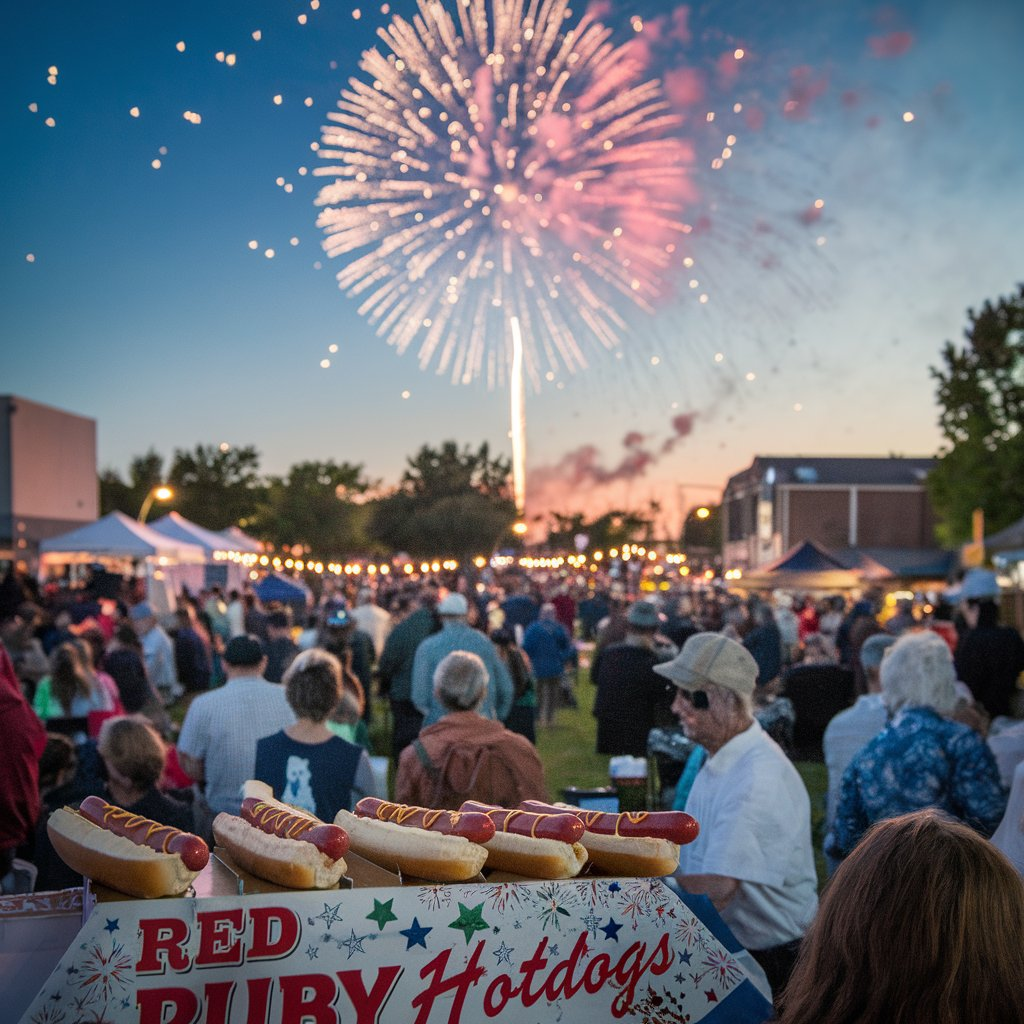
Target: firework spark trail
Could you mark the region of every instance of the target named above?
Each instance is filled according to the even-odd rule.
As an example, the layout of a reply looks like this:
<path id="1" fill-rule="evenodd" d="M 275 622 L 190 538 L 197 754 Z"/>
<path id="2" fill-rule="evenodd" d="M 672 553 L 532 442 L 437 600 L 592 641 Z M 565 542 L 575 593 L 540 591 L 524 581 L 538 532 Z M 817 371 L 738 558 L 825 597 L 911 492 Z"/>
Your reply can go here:
<path id="1" fill-rule="evenodd" d="M 657 81 L 642 81 L 643 70 L 625 46 L 613 45 L 610 30 L 586 14 L 571 28 L 567 0 L 457 0 L 455 19 L 439 0 L 421 0 L 411 22 L 397 16 L 377 33 L 389 52 L 366 51 L 359 66 L 367 80 L 351 78 L 325 128 L 319 156 L 334 162 L 313 172 L 333 179 L 317 195 L 326 253 L 348 260 L 337 276 L 341 289 L 359 300 L 359 311 L 401 352 L 419 339 L 419 362 L 464 383 L 485 374 L 490 385 L 505 383 L 512 364 L 511 317 L 518 317 L 525 340 L 524 374 L 536 389 L 545 374 L 585 367 L 588 350 L 617 346 L 629 305 L 649 309 L 664 291 L 664 278 L 687 231 L 683 208 L 697 197 L 688 173 L 695 159 L 692 144 L 672 135 L 677 126 Z"/>

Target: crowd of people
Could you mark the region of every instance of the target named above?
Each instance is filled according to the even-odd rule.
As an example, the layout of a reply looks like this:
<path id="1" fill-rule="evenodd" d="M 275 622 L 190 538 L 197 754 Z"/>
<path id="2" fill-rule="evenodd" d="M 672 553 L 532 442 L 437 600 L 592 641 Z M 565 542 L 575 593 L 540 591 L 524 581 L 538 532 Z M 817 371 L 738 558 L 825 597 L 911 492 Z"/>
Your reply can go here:
<path id="1" fill-rule="evenodd" d="M 1024 735 L 1018 679 L 1024 668 L 1024 642 L 1016 629 L 1001 625 L 994 574 L 973 569 L 945 605 L 902 600 L 884 616 L 880 597 L 742 596 L 714 588 L 656 592 L 637 598 L 552 577 L 381 581 L 374 587 L 327 587 L 314 608 L 263 607 L 251 592 L 181 594 L 172 615 L 160 615 L 148 601 L 82 591 L 49 595 L 9 575 L 0 586 L 0 712 L 10 741 L 0 751 L 0 875 L 6 888 L 76 885 L 49 846 L 44 823 L 50 811 L 94 792 L 132 811 L 212 838 L 211 820 L 219 812 L 239 813 L 243 782 L 259 778 L 282 800 L 328 821 L 366 795 L 388 795 L 388 775 L 371 761 L 370 730 L 378 714 L 380 753 L 391 759 L 392 791 L 400 802 L 455 809 L 467 798 L 508 806 L 551 797 L 536 738 L 557 725 L 560 710 L 591 698 L 578 687 L 581 654 L 589 658 L 597 754 L 649 758 L 655 733 L 673 737 L 673 756 L 653 759 L 655 801 L 692 813 L 702 827 L 668 884 L 706 895 L 762 970 L 784 1022 L 882 1020 L 881 1006 L 907 1003 L 912 982 L 881 977 L 903 941 L 922 980 L 946 952 L 968 956 L 941 928 L 960 927 L 962 944 L 984 929 L 980 907 L 968 904 L 966 892 L 1000 891 L 1004 906 L 990 922 L 1007 940 L 990 943 L 993 957 L 1024 929 Z M 992 983 L 971 982 L 959 967 L 945 971 L 949 1007 L 969 998 L 994 1006 L 1002 983 L 1024 985 L 1018 966 L 1000 962 Z M 824 761 L 829 779 L 822 844 L 816 851 L 809 794 L 793 762 L 796 757 Z M 969 870 L 977 876 L 936 912 L 945 860 L 951 882 Z M 1022 1020 L 1017 1016 L 956 1017 L 946 1007 L 927 1020 Z M 829 878 L 820 904 L 815 852 L 825 856 Z M 878 936 L 875 918 L 904 934 Z"/>

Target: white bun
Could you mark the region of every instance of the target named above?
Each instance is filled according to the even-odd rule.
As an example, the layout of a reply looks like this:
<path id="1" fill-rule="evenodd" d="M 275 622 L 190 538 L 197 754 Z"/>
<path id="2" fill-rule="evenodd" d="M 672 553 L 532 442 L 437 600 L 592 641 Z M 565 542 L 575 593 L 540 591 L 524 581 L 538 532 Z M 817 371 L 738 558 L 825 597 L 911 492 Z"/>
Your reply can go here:
<path id="1" fill-rule="evenodd" d="M 579 843 L 571 844 L 547 838 L 537 838 L 498 831 L 484 846 L 487 853 L 487 867 L 528 877 L 553 880 L 576 877 L 587 861 L 587 850 Z"/>
<path id="2" fill-rule="evenodd" d="M 485 848 L 462 837 L 357 816 L 341 809 L 333 821 L 348 833 L 351 850 L 380 867 L 414 877 L 439 882 L 459 882 L 468 880 L 479 874 L 488 856 Z"/>
<path id="3" fill-rule="evenodd" d="M 179 895 L 187 890 L 199 873 L 188 869 L 178 854 L 161 853 L 96 825 L 70 808 L 60 808 L 52 813 L 47 822 L 47 832 L 55 851 L 70 868 L 86 877 L 118 891 L 141 898 L 152 898 Z"/>
<path id="4" fill-rule="evenodd" d="M 666 839 L 638 837 L 624 837 L 594 833 L 586 830 L 581 840 L 593 865 L 604 873 L 628 877 L 661 877 L 674 873 L 679 865 L 680 846 Z"/>
<path id="5" fill-rule="evenodd" d="M 216 842 L 228 851 L 236 865 L 251 874 L 281 886 L 296 889 L 326 889 L 335 887 L 347 868 L 343 858 L 333 861 L 308 842 L 284 838 L 269 834 L 239 817 L 222 812 L 214 819 L 213 829 Z"/>

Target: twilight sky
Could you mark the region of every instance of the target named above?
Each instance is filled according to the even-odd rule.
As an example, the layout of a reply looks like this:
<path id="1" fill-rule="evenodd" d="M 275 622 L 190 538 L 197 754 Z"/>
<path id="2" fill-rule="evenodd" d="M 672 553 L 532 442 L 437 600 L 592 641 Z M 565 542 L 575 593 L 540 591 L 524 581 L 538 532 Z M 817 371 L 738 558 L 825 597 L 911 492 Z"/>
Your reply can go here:
<path id="1" fill-rule="evenodd" d="M 704 5 L 596 0 L 591 7 L 647 78 L 661 79 L 679 124 L 668 133 L 692 149 L 683 216 L 692 229 L 662 281 L 663 295 L 653 311 L 619 304 L 624 323 L 617 351 L 584 346 L 588 365 L 574 374 L 554 372 L 527 396 L 528 516 L 552 508 L 599 513 L 611 505 L 662 501 L 666 527 L 675 530 L 686 507 L 717 498 L 722 482 L 758 454 L 930 454 L 939 443 L 929 368 L 945 339 L 960 339 L 967 307 L 1008 292 L 1024 274 L 1024 194 L 1021 190 L 1024 6 L 1014 0 L 829 4 L 725 0 Z M 349 460 L 390 484 L 419 445 L 451 439 L 510 453 L 508 392 L 481 379 L 463 385 L 418 364 L 415 344 L 401 356 L 380 337 L 334 280 L 347 260 L 324 255 L 314 198 L 327 179 L 313 176 L 322 125 L 367 50 L 394 14 L 412 16 L 411 0 L 365 6 L 333 0 L 111 4 L 58 0 L 9 7 L 5 16 L 1 128 L 7 154 L 0 269 L 3 322 L 0 389 L 97 419 L 101 467 L 124 469 L 132 455 L 209 443 L 254 444 L 268 473 L 305 459 Z M 564 298 L 553 302 L 555 316 L 573 318 Z M 446 279 L 424 283 L 442 296 Z"/>

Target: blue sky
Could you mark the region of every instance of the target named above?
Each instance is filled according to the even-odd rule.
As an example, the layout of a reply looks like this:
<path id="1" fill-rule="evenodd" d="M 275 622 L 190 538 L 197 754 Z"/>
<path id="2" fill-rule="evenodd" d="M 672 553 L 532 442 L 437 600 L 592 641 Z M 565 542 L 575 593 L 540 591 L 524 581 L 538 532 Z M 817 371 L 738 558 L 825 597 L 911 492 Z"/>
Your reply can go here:
<path id="1" fill-rule="evenodd" d="M 1024 197 L 1021 192 L 1024 8 L 1015 2 L 816 5 L 718 2 L 671 17 L 681 4 L 611 2 L 602 13 L 620 43 L 636 37 L 631 19 L 642 17 L 651 78 L 689 67 L 704 77 L 704 96 L 686 109 L 679 132 L 695 146 L 693 219 L 707 225 L 692 241 L 699 287 L 678 267 L 666 282 L 670 297 L 652 314 L 630 310 L 618 353 L 592 352 L 588 369 L 550 381 L 527 399 L 528 465 L 533 472 L 532 506 L 600 512 L 611 504 L 661 499 L 672 528 L 682 508 L 706 500 L 755 454 L 928 454 L 939 442 L 929 370 L 946 338 L 960 338 L 967 307 L 1008 292 L 1023 277 Z M 125 468 L 132 454 L 224 441 L 257 446 L 269 473 L 310 457 L 363 463 L 370 475 L 393 483 L 416 447 L 450 438 L 509 452 L 507 395 L 480 381 L 457 387 L 380 340 L 333 280 L 342 263 L 325 257 L 316 223 L 313 141 L 379 26 L 414 7 L 404 0 L 389 7 L 336 2 L 97 4 L 61 0 L 8 8 L 4 36 L 2 131 L 7 144 L 0 279 L 4 319 L 0 389 L 97 418 L 101 467 Z M 717 173 L 709 165 L 731 130 L 738 136 L 731 161 Z M 729 75 L 715 69 L 737 47 L 745 54 Z M 637 450 L 647 453 L 643 473 L 628 469 Z M 575 466 L 571 490 L 556 484 Z"/>

